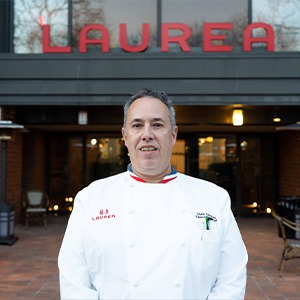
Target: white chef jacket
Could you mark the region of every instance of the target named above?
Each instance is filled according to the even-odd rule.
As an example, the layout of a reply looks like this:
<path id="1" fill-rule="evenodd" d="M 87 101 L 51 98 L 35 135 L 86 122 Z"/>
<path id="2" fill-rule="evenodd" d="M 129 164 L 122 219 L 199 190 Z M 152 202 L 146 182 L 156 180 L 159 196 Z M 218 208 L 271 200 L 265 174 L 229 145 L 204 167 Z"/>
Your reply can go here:
<path id="1" fill-rule="evenodd" d="M 59 255 L 58 263 L 60 274 L 60 285 L 61 299 L 205 299 L 243 299 L 246 285 L 246 267 L 248 256 L 236 222 L 230 208 L 229 194 L 223 189 L 209 182 L 178 173 L 176 178 L 165 184 L 144 183 L 133 179 L 128 171 L 117 175 L 96 181 L 78 193 L 75 199 L 73 212 L 70 217 Z"/>

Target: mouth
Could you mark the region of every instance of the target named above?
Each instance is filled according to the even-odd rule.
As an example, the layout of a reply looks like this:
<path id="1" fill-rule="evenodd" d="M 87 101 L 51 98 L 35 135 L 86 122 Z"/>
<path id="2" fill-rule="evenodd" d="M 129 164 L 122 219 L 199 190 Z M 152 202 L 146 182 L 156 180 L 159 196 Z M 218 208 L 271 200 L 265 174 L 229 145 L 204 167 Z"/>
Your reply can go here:
<path id="1" fill-rule="evenodd" d="M 142 147 L 139 149 L 143 152 L 148 152 L 155 151 L 158 149 L 152 146 L 148 146 L 146 147 Z"/>

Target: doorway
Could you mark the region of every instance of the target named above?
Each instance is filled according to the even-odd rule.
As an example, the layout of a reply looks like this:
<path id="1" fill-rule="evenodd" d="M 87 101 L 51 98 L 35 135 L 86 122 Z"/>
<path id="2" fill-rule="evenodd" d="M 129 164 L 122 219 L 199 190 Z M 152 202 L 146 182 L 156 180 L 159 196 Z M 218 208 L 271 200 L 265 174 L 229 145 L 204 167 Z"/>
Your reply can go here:
<path id="1" fill-rule="evenodd" d="M 247 214 L 252 213 L 254 214 L 259 213 L 270 213 L 270 209 L 272 209 L 276 200 L 276 196 L 275 155 L 275 139 L 272 135 L 256 136 L 242 135 L 239 139 L 239 172 L 241 206 L 241 213 Z"/>

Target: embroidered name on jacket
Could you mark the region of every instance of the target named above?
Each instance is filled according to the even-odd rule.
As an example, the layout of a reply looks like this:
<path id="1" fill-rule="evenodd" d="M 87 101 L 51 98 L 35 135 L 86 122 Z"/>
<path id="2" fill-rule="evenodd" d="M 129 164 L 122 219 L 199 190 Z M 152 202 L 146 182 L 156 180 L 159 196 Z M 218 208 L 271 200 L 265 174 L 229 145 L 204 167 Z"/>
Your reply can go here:
<path id="1" fill-rule="evenodd" d="M 114 215 L 116 214 L 110 214 L 109 210 L 107 209 L 102 209 L 98 212 L 100 213 L 96 216 L 92 217 L 92 220 L 95 221 L 103 219 L 109 219 L 117 217 Z"/>

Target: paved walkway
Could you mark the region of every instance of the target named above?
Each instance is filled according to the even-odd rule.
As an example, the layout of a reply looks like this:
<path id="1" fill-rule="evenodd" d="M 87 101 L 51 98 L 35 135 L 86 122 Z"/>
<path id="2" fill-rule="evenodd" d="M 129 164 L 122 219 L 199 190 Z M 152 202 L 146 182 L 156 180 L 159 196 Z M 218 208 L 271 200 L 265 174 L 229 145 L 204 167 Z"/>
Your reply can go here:
<path id="1" fill-rule="evenodd" d="M 49 219 L 49 225 L 46 231 L 37 220 L 26 232 L 24 224 L 18 224 L 15 229 L 15 235 L 20 238 L 13 246 L 0 245 L 0 300 L 29 299 L 59 299 L 59 291 L 57 261 L 57 256 L 66 225 L 67 220 L 67 216 L 61 216 L 57 217 L 51 216 Z M 281 239 L 277 235 L 277 225 L 274 219 L 268 218 L 240 218 L 237 220 L 239 225 L 249 254 L 248 275 L 248 281 L 246 295 L 246 300 L 269 299 L 300 299 L 300 259 L 287 262 L 282 278 L 280 277 L 277 269 L 281 252 L 282 244 Z"/>

